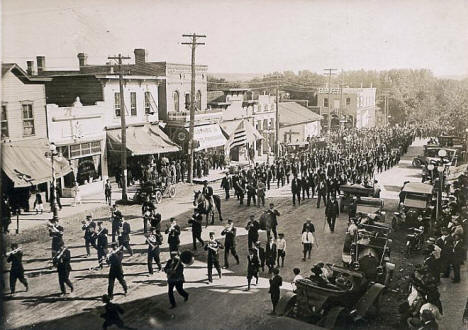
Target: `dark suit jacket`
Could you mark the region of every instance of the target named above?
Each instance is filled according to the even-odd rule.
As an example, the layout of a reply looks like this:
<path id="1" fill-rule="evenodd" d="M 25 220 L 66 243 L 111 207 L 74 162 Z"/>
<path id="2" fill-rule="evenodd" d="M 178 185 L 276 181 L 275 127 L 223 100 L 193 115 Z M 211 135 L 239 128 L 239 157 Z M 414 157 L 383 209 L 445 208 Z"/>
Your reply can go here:
<path id="1" fill-rule="evenodd" d="M 462 264 L 465 258 L 465 250 L 463 246 L 463 242 L 460 240 L 455 242 L 454 241 L 453 249 L 452 260 L 452 264 L 458 265 Z"/>
<path id="2" fill-rule="evenodd" d="M 276 243 L 273 244 L 271 248 L 269 241 L 266 245 L 266 259 L 274 264 L 275 261 L 277 256 L 277 250 Z"/>
<path id="3" fill-rule="evenodd" d="M 280 275 L 277 275 L 272 278 L 274 279 L 270 279 L 270 286 L 269 293 L 271 294 L 272 298 L 279 298 L 280 294 L 280 288 L 282 285 L 282 279 Z"/>
<path id="4" fill-rule="evenodd" d="M 223 177 L 225 178 L 222 179 L 221 186 L 221 187 L 225 189 L 226 190 L 232 189 L 231 188 L 231 182 L 230 178 Z"/>
<path id="5" fill-rule="evenodd" d="M 291 191 L 294 193 L 299 193 L 301 190 L 301 183 L 299 179 L 296 178 L 292 180 L 291 185 Z"/>

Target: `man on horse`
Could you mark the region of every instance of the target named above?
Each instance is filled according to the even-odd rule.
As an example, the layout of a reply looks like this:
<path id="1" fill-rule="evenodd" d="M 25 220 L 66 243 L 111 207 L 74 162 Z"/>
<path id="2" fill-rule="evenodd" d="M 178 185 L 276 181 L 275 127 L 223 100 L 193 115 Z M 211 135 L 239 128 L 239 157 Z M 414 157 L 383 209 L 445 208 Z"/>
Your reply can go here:
<path id="1" fill-rule="evenodd" d="M 209 187 L 208 183 L 206 179 L 203 184 L 204 184 L 204 186 L 202 192 L 202 193 L 206 199 L 209 203 L 209 208 L 207 209 L 212 209 L 214 204 L 213 197 L 213 189 L 210 185 Z"/>

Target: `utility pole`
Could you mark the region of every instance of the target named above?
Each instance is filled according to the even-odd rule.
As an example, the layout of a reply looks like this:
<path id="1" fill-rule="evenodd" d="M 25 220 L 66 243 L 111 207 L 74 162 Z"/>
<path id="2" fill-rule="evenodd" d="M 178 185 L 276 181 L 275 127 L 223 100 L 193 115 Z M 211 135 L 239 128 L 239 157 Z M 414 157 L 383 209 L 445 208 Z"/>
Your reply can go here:
<path id="1" fill-rule="evenodd" d="M 122 64 L 122 60 L 126 59 L 130 59 L 130 57 L 119 54 L 118 56 L 108 57 L 108 59 L 113 60 L 118 60 L 118 64 L 119 70 L 118 74 L 119 76 L 119 86 L 120 106 L 121 128 L 121 154 L 122 176 L 122 200 L 127 202 L 127 157 L 126 134 L 126 117 L 124 96 Z"/>
<path id="2" fill-rule="evenodd" d="M 280 156 L 280 134 L 279 136 L 280 122 L 279 103 L 279 82 L 278 77 L 277 75 L 276 84 L 276 115 L 275 124 L 276 150 L 276 158 L 278 159 Z"/>
<path id="3" fill-rule="evenodd" d="M 188 146 L 189 156 L 189 165 L 188 182 L 192 184 L 193 178 L 193 172 L 194 140 L 194 127 L 195 105 L 195 52 L 196 46 L 201 45 L 205 45 L 205 43 L 197 42 L 197 38 L 206 38 L 206 35 L 198 35 L 194 33 L 192 34 L 184 34 L 181 36 L 192 38 L 192 42 L 183 42 L 182 45 L 191 45 L 191 84 L 190 107 L 190 115 L 189 138 Z"/>
<path id="4" fill-rule="evenodd" d="M 331 107 L 330 109 L 331 101 L 330 97 L 331 87 L 331 81 L 332 71 L 336 71 L 338 69 L 330 68 L 326 68 L 328 69 L 324 69 L 324 71 L 328 71 L 329 78 L 328 81 L 328 132 L 330 135 L 331 129 Z"/>

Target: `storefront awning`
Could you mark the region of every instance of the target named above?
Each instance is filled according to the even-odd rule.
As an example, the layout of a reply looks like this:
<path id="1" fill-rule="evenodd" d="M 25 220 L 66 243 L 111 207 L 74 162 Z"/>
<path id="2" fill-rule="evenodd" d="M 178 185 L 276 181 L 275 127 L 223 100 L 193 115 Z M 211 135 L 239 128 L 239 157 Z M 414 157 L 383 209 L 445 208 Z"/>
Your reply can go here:
<path id="1" fill-rule="evenodd" d="M 194 140 L 199 141 L 199 146 L 194 150 L 199 151 L 204 149 L 222 146 L 226 143 L 226 139 L 222 133 L 220 126 L 217 124 L 212 124 L 210 125 L 203 125 L 194 127 Z"/>
<path id="2" fill-rule="evenodd" d="M 126 131 L 126 143 L 127 149 L 130 153 L 130 156 L 146 155 L 163 153 L 176 152 L 180 150 L 180 148 L 176 143 L 172 142 L 166 134 L 156 125 L 145 124 L 141 126 L 129 126 Z M 118 129 L 107 130 L 108 143 L 109 151 L 120 152 L 121 148 L 121 130 L 119 127 Z"/>
<path id="3" fill-rule="evenodd" d="M 13 182 L 15 188 L 26 187 L 43 183 L 52 180 L 52 166 L 50 158 L 47 158 L 45 154 L 49 151 L 49 142 L 45 139 L 39 139 L 35 140 L 30 140 L 2 143 L 2 148 L 1 152 L 2 158 L 2 169 L 5 173 Z M 72 170 L 67 160 L 62 157 L 61 161 L 54 160 L 55 173 L 56 179 L 67 174 Z"/>
<path id="4" fill-rule="evenodd" d="M 229 137 L 228 141 L 226 145 L 230 148 L 253 142 L 257 140 L 263 139 L 262 135 L 246 120 L 242 119 L 237 120 L 227 121 L 222 123 L 221 125 L 224 131 Z"/>

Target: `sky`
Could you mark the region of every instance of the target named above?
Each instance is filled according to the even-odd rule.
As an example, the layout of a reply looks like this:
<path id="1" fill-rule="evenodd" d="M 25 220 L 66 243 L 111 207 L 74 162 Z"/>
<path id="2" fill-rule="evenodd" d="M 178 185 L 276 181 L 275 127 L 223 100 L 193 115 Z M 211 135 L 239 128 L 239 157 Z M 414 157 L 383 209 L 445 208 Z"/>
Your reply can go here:
<path id="1" fill-rule="evenodd" d="M 324 68 L 334 68 L 346 70 L 383 70 L 395 68 L 427 68 L 440 76 L 468 74 L 468 0 L 414 0 L 410 1 L 360 0 L 255 0 L 212 0 L 125 0 L 2 0 L 2 62 L 16 62 L 25 68 L 25 63 L 39 55 L 46 55 L 46 66 L 50 69 L 78 68 L 77 52 L 88 53 L 88 63 L 104 64 L 109 56 L 120 53 L 132 56 L 135 48 L 147 48 L 149 60 L 190 64 L 190 47 L 180 43 L 186 41 L 181 35 L 190 33 L 205 34 L 206 45 L 197 47 L 197 63 L 209 65 L 209 72 L 238 73 L 268 73 L 276 71 L 290 71 L 307 70 L 322 73 Z"/>

